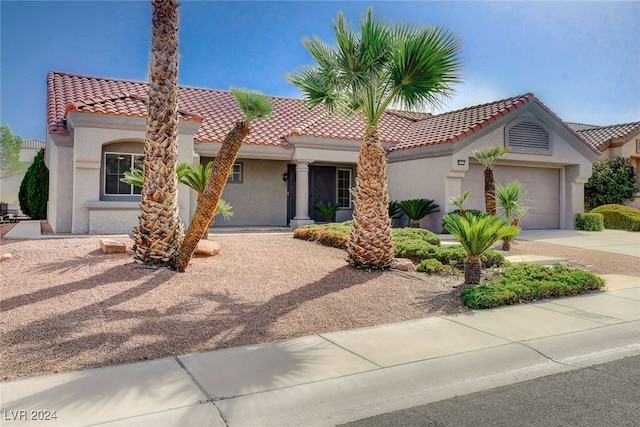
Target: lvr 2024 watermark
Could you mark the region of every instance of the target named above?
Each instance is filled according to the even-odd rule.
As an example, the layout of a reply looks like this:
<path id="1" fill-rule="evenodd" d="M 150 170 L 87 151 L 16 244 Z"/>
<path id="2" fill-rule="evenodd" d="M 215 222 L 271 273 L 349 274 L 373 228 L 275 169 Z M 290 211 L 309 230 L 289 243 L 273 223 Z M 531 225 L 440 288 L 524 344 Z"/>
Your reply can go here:
<path id="1" fill-rule="evenodd" d="M 41 421 L 56 420 L 57 416 L 56 411 L 42 410 L 4 410 L 2 416 L 4 421 Z"/>

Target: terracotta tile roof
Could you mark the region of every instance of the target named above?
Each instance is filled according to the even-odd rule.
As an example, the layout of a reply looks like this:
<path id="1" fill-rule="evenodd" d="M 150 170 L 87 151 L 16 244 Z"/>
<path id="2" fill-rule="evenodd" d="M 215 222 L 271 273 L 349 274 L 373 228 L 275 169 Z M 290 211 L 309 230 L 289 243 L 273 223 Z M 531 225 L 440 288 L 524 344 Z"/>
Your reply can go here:
<path id="1" fill-rule="evenodd" d="M 427 146 L 458 142 L 465 138 L 486 127 L 497 120 L 531 102 L 535 102 L 556 119 L 594 151 L 598 152 L 595 148 L 585 141 L 572 129 L 568 126 L 531 93 L 517 96 L 428 117 L 413 124 L 407 138 L 402 142 L 388 149 L 390 152 Z"/>
<path id="2" fill-rule="evenodd" d="M 381 117 L 379 129 L 381 142 L 394 145 L 387 150 L 393 151 L 447 143 L 457 142 L 528 103 L 535 102 L 560 122 L 565 124 L 532 94 L 527 94 L 437 115 L 421 112 L 410 112 L 390 109 Z M 47 86 L 47 126 L 50 133 L 67 133 L 66 116 L 70 111 L 95 114 L 136 117 L 146 117 L 147 83 L 79 75 L 57 72 L 49 72 Z M 288 146 L 287 137 L 297 135 L 346 140 L 361 140 L 366 128 L 358 116 L 329 116 L 321 105 L 310 110 L 303 99 L 268 96 L 274 104 L 273 113 L 269 118 L 255 121 L 245 143 L 272 146 Z M 221 142 L 232 127 L 242 116 L 231 93 L 227 91 L 180 86 L 178 90 L 179 110 L 183 120 L 201 120 L 201 125 L 195 137 L 197 142 Z M 570 127 L 566 128 L 580 138 Z M 597 152 L 595 148 L 583 140 L 591 148 Z"/>
<path id="3" fill-rule="evenodd" d="M 635 122 L 605 126 L 594 126 L 579 128 L 577 129 L 577 133 L 584 139 L 600 150 L 604 149 L 612 142 L 617 139 L 624 139 L 636 133 L 640 132 L 640 120 L 639 122 Z M 568 124 L 572 127 L 577 124 Z"/>
<path id="4" fill-rule="evenodd" d="M 38 150 L 45 147 L 45 142 L 35 139 L 29 139 L 27 140 L 23 140 L 22 148 L 25 149 L 29 149 Z"/>
<path id="5" fill-rule="evenodd" d="M 580 123 L 566 122 L 567 125 L 572 129 L 577 132 L 584 130 L 598 128 L 596 127 L 600 127 L 596 125 L 584 124 Z"/>

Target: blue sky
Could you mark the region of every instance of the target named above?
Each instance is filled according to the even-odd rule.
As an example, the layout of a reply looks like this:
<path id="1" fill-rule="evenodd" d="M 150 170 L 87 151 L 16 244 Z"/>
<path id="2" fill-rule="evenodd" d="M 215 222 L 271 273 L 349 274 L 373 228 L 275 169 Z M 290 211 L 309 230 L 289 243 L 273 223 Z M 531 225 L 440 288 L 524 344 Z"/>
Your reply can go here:
<path id="1" fill-rule="evenodd" d="M 640 2 L 459 2 L 269 1 L 255 2 L 187 1 L 180 8 L 180 56 L 179 83 L 183 85 L 221 89 L 244 87 L 273 95 L 296 97 L 299 91 L 284 80 L 285 73 L 312 61 L 300 43 L 303 37 L 316 35 L 333 44 L 331 22 L 341 10 L 354 25 L 371 5 L 376 15 L 391 21 L 406 21 L 422 25 L 442 24 L 462 39 L 463 83 L 456 87 L 457 93 L 440 111 L 446 111 L 532 92 L 563 120 L 601 125 L 640 121 Z M 1 23 L 0 121 L 25 139 L 45 137 L 46 74 L 51 70 L 90 75 L 146 81 L 149 56 L 151 7 L 149 1 L 49 1 L 45 2 L 0 0 Z"/>

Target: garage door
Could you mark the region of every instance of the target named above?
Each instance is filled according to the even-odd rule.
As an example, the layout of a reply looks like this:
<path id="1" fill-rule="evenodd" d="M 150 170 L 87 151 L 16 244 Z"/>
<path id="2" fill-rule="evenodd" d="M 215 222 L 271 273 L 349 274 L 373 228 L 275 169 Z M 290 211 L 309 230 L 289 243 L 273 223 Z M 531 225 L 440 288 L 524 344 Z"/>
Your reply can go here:
<path id="1" fill-rule="evenodd" d="M 516 180 L 524 184 L 525 194 L 525 201 L 529 208 L 528 215 L 523 218 L 521 223 L 522 229 L 558 229 L 560 222 L 560 169 L 511 166 L 495 166 L 494 175 L 496 182 L 503 184 Z M 466 207 L 474 209 L 485 210 L 484 195 L 484 177 L 482 165 L 472 163 L 462 182 L 462 191 L 471 190 L 471 194 Z"/>

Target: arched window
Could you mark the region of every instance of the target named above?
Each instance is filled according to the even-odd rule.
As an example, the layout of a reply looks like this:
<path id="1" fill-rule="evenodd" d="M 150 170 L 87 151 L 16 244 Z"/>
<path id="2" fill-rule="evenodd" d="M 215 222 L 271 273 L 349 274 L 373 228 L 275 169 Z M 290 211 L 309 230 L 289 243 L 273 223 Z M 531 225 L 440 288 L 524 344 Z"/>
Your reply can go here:
<path id="1" fill-rule="evenodd" d="M 506 145 L 510 148 L 512 152 L 518 152 L 544 154 L 552 154 L 550 131 L 540 122 L 532 118 L 525 118 L 516 119 L 505 127 L 505 133 Z"/>

